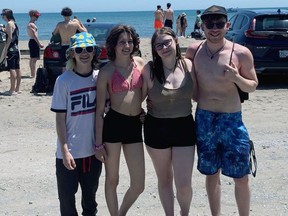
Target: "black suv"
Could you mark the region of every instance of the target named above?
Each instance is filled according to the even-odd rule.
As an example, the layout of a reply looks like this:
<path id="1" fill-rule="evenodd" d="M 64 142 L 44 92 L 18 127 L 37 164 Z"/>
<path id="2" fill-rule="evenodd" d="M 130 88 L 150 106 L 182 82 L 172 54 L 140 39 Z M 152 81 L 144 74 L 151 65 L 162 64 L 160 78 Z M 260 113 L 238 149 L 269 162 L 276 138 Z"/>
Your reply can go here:
<path id="1" fill-rule="evenodd" d="M 288 10 L 280 9 L 258 10 L 241 10 L 239 9 L 229 20 L 231 24 L 230 28 L 227 32 L 226 37 L 229 40 L 234 41 L 249 48 L 253 55 L 255 68 L 258 74 L 288 74 Z"/>

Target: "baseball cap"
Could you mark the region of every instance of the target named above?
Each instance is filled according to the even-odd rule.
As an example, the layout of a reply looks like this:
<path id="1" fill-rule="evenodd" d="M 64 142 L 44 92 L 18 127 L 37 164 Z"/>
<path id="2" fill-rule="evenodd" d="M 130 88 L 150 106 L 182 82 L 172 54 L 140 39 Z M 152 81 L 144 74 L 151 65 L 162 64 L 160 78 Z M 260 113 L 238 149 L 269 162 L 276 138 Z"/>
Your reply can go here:
<path id="1" fill-rule="evenodd" d="M 70 50 L 79 47 L 83 47 L 81 48 L 92 46 L 96 46 L 96 42 L 95 39 L 92 34 L 91 34 L 87 32 L 82 32 L 74 35 L 70 38 L 70 43 L 69 47 L 66 52 L 66 58 L 69 59 L 70 54 Z"/>
<path id="2" fill-rule="evenodd" d="M 202 19 L 210 15 L 222 15 L 226 17 L 227 19 L 227 13 L 226 8 L 225 8 L 221 6 L 220 6 L 215 5 L 211 6 L 204 11 L 201 16 L 201 20 Z"/>

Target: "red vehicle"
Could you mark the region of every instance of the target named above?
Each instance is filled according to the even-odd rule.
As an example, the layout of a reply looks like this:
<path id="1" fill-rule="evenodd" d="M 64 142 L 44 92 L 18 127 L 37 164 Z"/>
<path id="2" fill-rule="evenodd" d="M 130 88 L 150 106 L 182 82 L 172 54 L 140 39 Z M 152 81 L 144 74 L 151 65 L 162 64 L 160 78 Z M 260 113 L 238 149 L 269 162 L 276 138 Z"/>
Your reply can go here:
<path id="1" fill-rule="evenodd" d="M 47 71 L 48 87 L 47 92 L 53 92 L 54 85 L 57 77 L 62 73 L 62 68 L 60 60 L 60 51 L 61 45 L 56 43 L 51 43 L 45 48 L 43 57 L 44 67 L 45 67 Z M 106 39 L 112 28 L 118 24 L 114 23 L 108 23 L 98 22 L 92 23 L 88 22 L 90 23 L 84 23 L 84 25 L 87 29 L 87 31 L 93 35 L 96 41 L 97 46 L 97 50 L 96 55 L 98 56 L 98 60 L 100 64 L 104 64 L 108 61 L 106 48 L 105 47 Z"/>

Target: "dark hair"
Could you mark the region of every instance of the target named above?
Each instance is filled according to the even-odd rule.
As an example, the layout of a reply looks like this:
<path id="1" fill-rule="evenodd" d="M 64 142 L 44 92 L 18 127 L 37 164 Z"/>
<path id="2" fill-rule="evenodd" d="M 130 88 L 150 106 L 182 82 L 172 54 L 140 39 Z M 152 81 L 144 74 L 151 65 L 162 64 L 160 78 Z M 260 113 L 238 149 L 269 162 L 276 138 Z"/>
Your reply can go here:
<path id="1" fill-rule="evenodd" d="M 161 7 L 161 5 L 157 5 L 157 9 L 160 9 Z"/>
<path id="2" fill-rule="evenodd" d="M 126 25 L 121 24 L 114 27 L 109 34 L 106 41 L 107 55 L 110 60 L 113 61 L 116 59 L 116 55 L 115 48 L 117 46 L 118 40 L 120 35 L 125 32 L 131 35 L 133 42 L 133 50 L 131 54 L 130 54 L 132 59 L 133 54 L 139 50 L 139 36 L 136 32 L 136 31 L 133 27 Z"/>
<path id="3" fill-rule="evenodd" d="M 73 12 L 72 11 L 69 7 L 64 7 L 61 12 L 61 15 L 64 16 L 71 16 Z"/>
<path id="4" fill-rule="evenodd" d="M 171 3 L 167 3 L 167 7 L 170 8 L 171 7 Z"/>
<path id="5" fill-rule="evenodd" d="M 13 15 L 13 11 L 10 9 L 3 9 L 2 12 L 2 14 L 4 14 L 8 20 L 8 21 L 13 20 L 15 23 L 16 21 Z"/>
<path id="6" fill-rule="evenodd" d="M 199 10 L 197 10 L 197 14 L 200 14 L 202 12 Z"/>
<path id="7" fill-rule="evenodd" d="M 152 75 L 151 73 L 151 76 L 153 80 L 155 76 L 162 85 L 165 81 L 165 77 L 164 73 L 163 64 L 161 57 L 160 57 L 155 49 L 155 42 L 158 36 L 159 37 L 161 35 L 169 35 L 174 39 L 175 43 L 177 39 L 177 37 L 174 31 L 169 27 L 163 27 L 160 29 L 155 31 L 153 35 L 151 40 L 152 58 L 152 66 L 150 63 Z M 176 66 L 178 63 L 178 62 L 183 60 L 183 56 L 182 58 L 180 47 L 178 43 L 176 43 Z"/>

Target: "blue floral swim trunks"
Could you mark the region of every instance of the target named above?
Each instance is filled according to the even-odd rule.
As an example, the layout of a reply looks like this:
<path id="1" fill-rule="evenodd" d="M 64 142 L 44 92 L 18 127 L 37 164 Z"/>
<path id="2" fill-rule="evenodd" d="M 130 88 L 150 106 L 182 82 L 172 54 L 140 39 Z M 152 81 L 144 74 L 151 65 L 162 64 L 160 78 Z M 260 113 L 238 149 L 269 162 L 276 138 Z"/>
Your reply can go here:
<path id="1" fill-rule="evenodd" d="M 250 173 L 249 164 L 249 154 L 250 150 L 249 137 L 247 130 L 242 121 L 242 112 L 228 113 L 213 112 L 197 108 L 195 117 L 196 125 L 197 148 L 198 158 L 198 163 L 197 168 L 202 174 L 209 175 L 215 174 L 220 168 L 222 173 L 222 174 L 234 178 L 240 178 Z"/>

